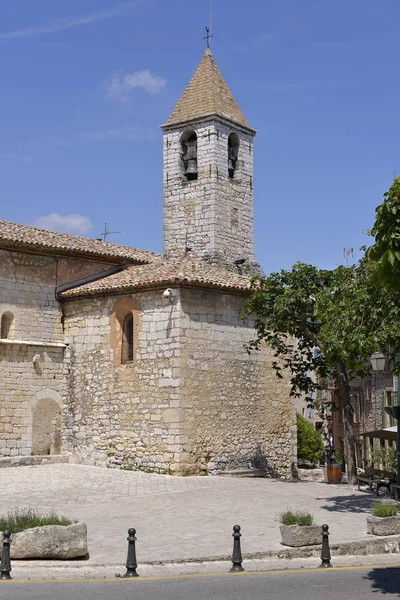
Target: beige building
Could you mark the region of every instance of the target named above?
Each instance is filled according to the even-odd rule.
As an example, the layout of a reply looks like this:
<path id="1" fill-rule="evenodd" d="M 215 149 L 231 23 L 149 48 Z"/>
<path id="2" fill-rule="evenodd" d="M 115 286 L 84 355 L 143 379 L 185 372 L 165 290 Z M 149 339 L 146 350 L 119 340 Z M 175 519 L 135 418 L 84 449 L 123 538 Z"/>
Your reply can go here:
<path id="1" fill-rule="evenodd" d="M 0 456 L 63 454 L 76 461 L 178 473 L 212 473 L 231 468 L 252 466 L 265 468 L 270 474 L 290 477 L 296 467 L 295 412 L 287 381 L 277 379 L 271 365 L 272 353 L 267 349 L 249 356 L 244 346 L 253 336 L 251 324 L 242 321 L 243 307 L 249 293 L 249 274 L 255 270 L 253 232 L 253 139 L 256 132 L 249 126 L 207 49 L 197 70 L 163 129 L 164 145 L 164 256 L 100 241 L 0 221 Z"/>

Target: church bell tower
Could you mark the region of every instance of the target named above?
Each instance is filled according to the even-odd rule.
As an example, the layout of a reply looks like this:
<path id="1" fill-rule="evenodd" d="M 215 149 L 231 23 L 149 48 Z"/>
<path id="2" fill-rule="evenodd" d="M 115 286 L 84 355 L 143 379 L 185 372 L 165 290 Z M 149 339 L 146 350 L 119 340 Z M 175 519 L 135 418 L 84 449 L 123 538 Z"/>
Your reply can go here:
<path id="1" fill-rule="evenodd" d="M 214 264 L 233 266 L 244 261 L 254 262 L 253 158 L 253 142 L 256 131 L 250 127 L 215 63 L 211 50 L 207 48 L 197 69 L 174 109 L 166 124 L 162 126 L 163 135 L 164 223 L 164 254 L 174 256 L 177 252 L 190 251 L 196 256 Z"/>

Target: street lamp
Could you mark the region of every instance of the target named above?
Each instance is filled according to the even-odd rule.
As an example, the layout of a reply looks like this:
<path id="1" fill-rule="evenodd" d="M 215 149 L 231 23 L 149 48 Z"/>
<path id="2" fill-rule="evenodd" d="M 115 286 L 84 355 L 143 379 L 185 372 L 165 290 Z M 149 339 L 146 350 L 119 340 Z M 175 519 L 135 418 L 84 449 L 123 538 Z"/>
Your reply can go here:
<path id="1" fill-rule="evenodd" d="M 371 355 L 370 360 L 373 372 L 380 371 L 384 371 L 385 366 L 386 362 L 386 355 L 381 352 L 376 352 Z"/>

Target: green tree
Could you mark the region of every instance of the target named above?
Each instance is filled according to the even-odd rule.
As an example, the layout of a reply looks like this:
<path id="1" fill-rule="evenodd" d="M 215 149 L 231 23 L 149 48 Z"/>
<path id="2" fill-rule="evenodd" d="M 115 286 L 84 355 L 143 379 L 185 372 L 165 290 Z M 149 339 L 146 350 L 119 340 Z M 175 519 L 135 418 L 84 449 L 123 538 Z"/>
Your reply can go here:
<path id="1" fill-rule="evenodd" d="M 305 464 L 310 463 L 313 465 L 317 464 L 323 454 L 324 448 L 321 433 L 314 428 L 313 424 L 308 421 L 301 414 L 297 414 L 297 455 L 299 464 Z"/>
<path id="2" fill-rule="evenodd" d="M 282 370 L 286 369 L 290 375 L 292 396 L 311 395 L 321 388 L 326 377 L 334 378 L 342 399 L 344 430 L 344 443 L 347 462 L 349 482 L 354 484 L 356 472 L 354 429 L 354 408 L 352 402 L 350 382 L 354 375 L 365 376 L 370 370 L 370 355 L 379 348 L 385 348 L 390 344 L 395 353 L 400 347 L 400 309 L 399 294 L 388 294 L 374 284 L 374 268 L 367 261 L 363 260 L 356 265 L 349 267 L 339 267 L 333 271 L 320 270 L 311 265 L 298 263 L 290 270 L 282 270 L 269 276 L 253 278 L 253 292 L 246 306 L 246 313 L 253 319 L 256 335 L 248 347 L 249 352 L 260 347 L 264 341 L 275 352 L 273 366 L 278 377 L 282 377 Z"/>
<path id="3" fill-rule="evenodd" d="M 394 180 L 388 192 L 384 193 L 384 200 L 376 209 L 375 221 L 370 234 L 375 237 L 375 243 L 367 250 L 366 255 L 370 261 L 376 264 L 375 276 L 377 283 L 391 290 L 400 290 L 400 177 L 394 178 Z"/>

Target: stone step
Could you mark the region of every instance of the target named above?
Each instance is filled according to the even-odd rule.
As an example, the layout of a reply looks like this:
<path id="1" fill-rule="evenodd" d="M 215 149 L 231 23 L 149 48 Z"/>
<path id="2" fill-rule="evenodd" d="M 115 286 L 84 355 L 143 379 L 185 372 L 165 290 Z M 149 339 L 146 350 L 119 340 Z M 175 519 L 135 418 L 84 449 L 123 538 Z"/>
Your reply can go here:
<path id="1" fill-rule="evenodd" d="M 50 464 L 69 463 L 69 456 L 63 455 L 33 455 L 31 456 L 19 455 L 16 456 L 8 457 L 4 457 L 0 458 L 0 468 L 5 467 L 30 466 L 34 466 L 46 464 Z"/>
<path id="2" fill-rule="evenodd" d="M 247 468 L 249 469 L 239 469 L 225 470 L 218 473 L 220 476 L 241 478 L 248 477 L 266 477 L 265 471 L 258 469 L 253 469 Z"/>

